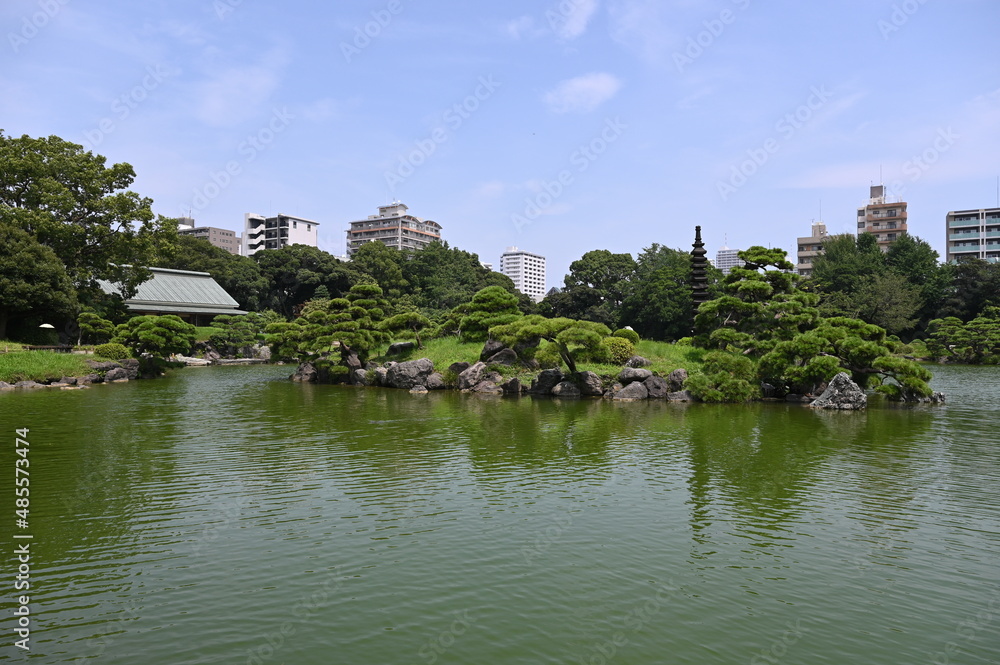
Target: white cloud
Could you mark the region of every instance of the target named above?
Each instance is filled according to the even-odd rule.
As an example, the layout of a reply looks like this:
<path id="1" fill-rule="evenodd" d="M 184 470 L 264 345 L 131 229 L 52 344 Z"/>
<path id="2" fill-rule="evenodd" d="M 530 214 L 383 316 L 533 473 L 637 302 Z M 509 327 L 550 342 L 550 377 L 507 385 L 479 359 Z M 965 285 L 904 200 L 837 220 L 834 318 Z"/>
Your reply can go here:
<path id="1" fill-rule="evenodd" d="M 586 30 L 590 20 L 598 8 L 598 0 L 562 0 L 557 7 L 546 12 L 546 16 L 553 29 L 562 40 L 572 40 L 582 35 Z"/>
<path id="2" fill-rule="evenodd" d="M 591 111 L 604 102 L 610 99 L 617 93 L 621 86 L 621 82 L 612 74 L 595 72 L 561 82 L 556 88 L 546 93 L 543 100 L 553 113 L 581 112 Z"/>

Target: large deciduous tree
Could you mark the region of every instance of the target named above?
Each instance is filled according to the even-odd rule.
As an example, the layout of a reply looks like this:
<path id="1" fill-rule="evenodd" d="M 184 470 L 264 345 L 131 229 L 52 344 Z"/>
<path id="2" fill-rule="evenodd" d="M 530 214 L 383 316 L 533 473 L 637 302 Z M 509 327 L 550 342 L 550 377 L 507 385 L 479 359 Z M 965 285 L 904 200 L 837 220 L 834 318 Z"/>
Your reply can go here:
<path id="1" fill-rule="evenodd" d="M 585 319 L 616 328 L 621 315 L 621 308 L 635 275 L 636 263 L 629 253 L 615 254 L 607 250 L 594 250 L 588 252 L 570 265 L 570 272 L 565 277 L 563 290 L 546 298 L 541 311 L 565 318 Z"/>
<path id="2" fill-rule="evenodd" d="M 253 256 L 268 287 L 260 305 L 272 309 L 289 318 L 293 316 L 297 308 L 313 298 L 318 288 L 324 284 L 331 295 L 339 297 L 347 293 L 358 280 L 359 273 L 356 267 L 341 261 L 332 255 L 315 247 L 303 245 L 291 245 L 280 249 L 255 252 Z"/>
<path id="3" fill-rule="evenodd" d="M 132 166 L 126 163 L 107 165 L 105 157 L 85 151 L 83 147 L 54 136 L 45 138 L 9 137 L 0 132 L 0 220 L 23 230 L 51 249 L 63 263 L 68 275 L 78 290 L 96 292 L 99 278 L 120 285 L 123 297 L 132 297 L 138 285 L 150 277 L 146 266 L 152 265 L 159 254 L 171 251 L 176 235 L 175 221 L 152 215 L 151 200 L 127 189 L 136 177 Z"/>
<path id="4" fill-rule="evenodd" d="M 0 339 L 6 339 L 8 321 L 30 316 L 63 315 L 71 312 L 76 302 L 73 286 L 62 263 L 51 249 L 41 244 L 28 233 L 0 220 Z"/>

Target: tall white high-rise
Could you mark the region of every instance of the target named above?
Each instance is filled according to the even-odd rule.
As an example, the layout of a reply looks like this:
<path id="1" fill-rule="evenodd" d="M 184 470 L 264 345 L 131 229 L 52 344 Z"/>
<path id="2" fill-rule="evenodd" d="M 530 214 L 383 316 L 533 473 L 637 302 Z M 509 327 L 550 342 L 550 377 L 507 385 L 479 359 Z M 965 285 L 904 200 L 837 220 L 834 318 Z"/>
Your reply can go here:
<path id="1" fill-rule="evenodd" d="M 724 245 L 717 251 L 715 263 L 715 267 L 721 271 L 726 276 L 733 267 L 742 267 L 743 261 L 737 255 L 740 250 L 736 249 L 731 249 Z"/>
<path id="2" fill-rule="evenodd" d="M 260 250 L 271 249 L 278 249 L 295 244 L 301 244 L 317 247 L 318 222 L 303 218 L 280 214 L 274 217 L 267 217 L 257 214 L 245 213 L 245 229 L 242 243 L 244 256 L 250 256 Z"/>
<path id="3" fill-rule="evenodd" d="M 543 256 L 519 249 L 515 246 L 511 246 L 501 255 L 499 272 L 511 278 L 517 290 L 531 297 L 537 303 L 544 298 L 546 291 L 545 285 L 546 277 L 546 260 Z"/>

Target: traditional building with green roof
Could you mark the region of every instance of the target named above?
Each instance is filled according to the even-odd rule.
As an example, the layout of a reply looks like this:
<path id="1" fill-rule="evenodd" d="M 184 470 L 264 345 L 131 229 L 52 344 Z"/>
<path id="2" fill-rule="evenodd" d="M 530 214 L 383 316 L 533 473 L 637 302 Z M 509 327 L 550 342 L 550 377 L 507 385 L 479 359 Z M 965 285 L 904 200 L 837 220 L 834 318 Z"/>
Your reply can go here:
<path id="1" fill-rule="evenodd" d="M 208 273 L 159 268 L 149 268 L 153 277 L 140 285 L 134 297 L 125 301 L 128 311 L 136 315 L 156 315 L 173 314 L 196 326 L 208 326 L 215 316 L 224 314 L 231 315 L 247 314 L 238 308 L 239 304 Z M 118 289 L 111 282 L 101 281 L 100 286 L 108 294 L 119 294 Z"/>

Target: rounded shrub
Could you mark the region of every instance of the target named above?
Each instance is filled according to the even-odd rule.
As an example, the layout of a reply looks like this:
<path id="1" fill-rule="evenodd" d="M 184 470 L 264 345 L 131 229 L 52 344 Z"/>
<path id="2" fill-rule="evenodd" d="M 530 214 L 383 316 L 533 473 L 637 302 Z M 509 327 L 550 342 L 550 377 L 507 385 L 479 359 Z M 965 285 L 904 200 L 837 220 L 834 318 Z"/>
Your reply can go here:
<path id="1" fill-rule="evenodd" d="M 96 346 L 94 350 L 95 355 L 114 361 L 126 359 L 131 357 L 131 353 L 127 347 L 119 343 L 106 343 Z"/>
<path id="2" fill-rule="evenodd" d="M 624 329 L 624 328 L 615 331 L 612 336 L 616 338 L 620 338 L 628 340 L 634 345 L 640 343 L 640 336 L 633 329 Z"/>
<path id="3" fill-rule="evenodd" d="M 604 338 L 601 343 L 608 351 L 610 363 L 617 365 L 623 365 L 631 357 L 635 354 L 635 348 L 632 341 L 616 334 L 616 335 Z M 627 333 L 633 331 L 623 331 Z"/>

